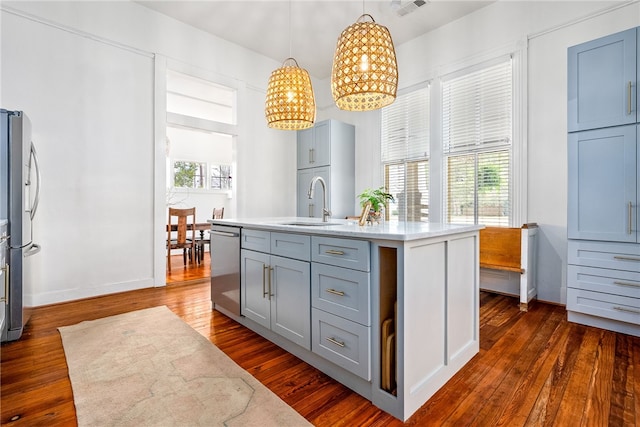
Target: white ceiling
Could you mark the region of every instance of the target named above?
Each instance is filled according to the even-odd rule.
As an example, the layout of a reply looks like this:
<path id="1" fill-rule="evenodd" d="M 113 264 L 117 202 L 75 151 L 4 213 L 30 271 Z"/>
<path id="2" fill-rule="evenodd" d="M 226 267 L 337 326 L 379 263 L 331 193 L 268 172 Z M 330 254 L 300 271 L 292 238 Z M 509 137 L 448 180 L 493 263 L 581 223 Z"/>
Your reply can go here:
<path id="1" fill-rule="evenodd" d="M 414 0 L 302 0 L 283 1 L 267 0 L 179 0 L 160 1 L 136 1 L 140 4 L 195 27 L 281 62 L 291 56 L 315 78 L 326 78 L 330 75 L 336 41 L 343 29 L 356 22 L 363 13 L 371 15 L 377 23 L 388 27 L 396 46 L 492 3 L 487 1 L 432 0 L 404 16 L 399 16 L 396 10 L 410 5 Z"/>

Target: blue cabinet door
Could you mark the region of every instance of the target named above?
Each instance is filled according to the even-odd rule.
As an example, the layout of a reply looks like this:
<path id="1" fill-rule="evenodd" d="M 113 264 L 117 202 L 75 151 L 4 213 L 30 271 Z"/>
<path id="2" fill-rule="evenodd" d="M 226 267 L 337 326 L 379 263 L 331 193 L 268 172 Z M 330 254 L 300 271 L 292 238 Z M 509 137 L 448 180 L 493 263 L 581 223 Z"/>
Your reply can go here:
<path id="1" fill-rule="evenodd" d="M 636 60 L 638 44 L 635 28 L 572 47 L 568 49 L 568 128 L 570 132 L 636 123 L 637 119 L 636 108 L 638 70 L 636 66 Z"/>
<path id="2" fill-rule="evenodd" d="M 270 328 L 270 300 L 268 295 L 270 256 L 268 254 L 242 249 L 241 252 L 241 314 L 250 319 L 267 328 Z"/>
<path id="3" fill-rule="evenodd" d="M 325 121 L 316 123 L 314 127 L 297 132 L 297 168 L 302 169 L 330 165 L 331 156 L 331 121 Z"/>
<path id="4" fill-rule="evenodd" d="M 271 305 L 271 330 L 279 334 L 306 349 L 311 351 L 311 316 L 310 263 L 271 255 L 271 292 L 269 296 Z"/>
<path id="5" fill-rule="evenodd" d="M 630 242 L 637 242 L 637 171 L 636 124 L 574 133 L 569 135 L 568 148 L 568 238 L 573 239 Z"/>

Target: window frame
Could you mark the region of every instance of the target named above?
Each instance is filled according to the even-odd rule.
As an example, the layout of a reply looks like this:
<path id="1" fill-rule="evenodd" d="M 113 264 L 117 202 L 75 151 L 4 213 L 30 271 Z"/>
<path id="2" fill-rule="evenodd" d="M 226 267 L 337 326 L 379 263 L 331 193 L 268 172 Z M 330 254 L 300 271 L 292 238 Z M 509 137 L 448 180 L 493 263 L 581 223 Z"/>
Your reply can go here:
<path id="1" fill-rule="evenodd" d="M 385 188 L 391 192 L 389 168 L 396 166 L 403 166 L 403 194 L 407 191 L 408 170 L 416 170 L 416 179 L 410 179 L 410 183 L 420 184 L 418 169 L 421 163 L 426 163 L 427 172 L 426 177 L 426 204 L 421 203 L 417 214 L 414 208 L 419 205 L 412 204 L 409 210 L 406 206 L 402 211 L 400 206 L 402 202 L 398 197 L 390 204 L 389 209 L 385 210 L 385 219 L 390 221 L 391 209 L 399 209 L 398 217 L 391 220 L 396 221 L 406 221 L 408 216 L 414 217 L 419 216 L 421 222 L 429 222 L 430 172 L 430 154 L 432 137 L 431 133 L 431 83 L 427 81 L 412 86 L 399 91 L 397 97 L 408 96 L 419 90 L 426 90 L 426 114 L 427 121 L 426 128 L 426 151 L 420 151 L 421 155 L 416 150 L 412 150 L 410 142 L 411 136 L 406 134 L 401 137 L 404 142 L 404 154 L 394 156 L 388 153 L 394 152 L 393 148 L 400 148 L 396 147 L 385 146 L 383 141 L 384 135 L 384 114 L 381 112 L 381 143 L 380 147 L 381 165 L 381 171 Z M 400 212 L 404 213 L 400 218 Z M 412 118 L 408 117 L 405 122 Z M 427 213 L 423 212 L 426 208 Z"/>
<path id="2" fill-rule="evenodd" d="M 513 204 L 513 171 L 514 97 L 513 59 L 511 55 L 504 55 L 441 77 L 440 99 L 441 103 L 440 109 L 442 132 L 442 196 L 441 214 L 444 223 L 469 223 L 474 224 L 485 223 L 495 226 L 512 226 L 514 213 Z M 446 136 L 445 127 L 445 89 L 447 82 L 458 81 L 471 87 L 468 91 L 473 93 L 479 86 L 472 81 L 464 82 L 465 77 L 476 75 L 481 72 L 486 74 L 477 77 L 482 81 L 495 77 L 492 73 L 491 69 L 504 73 L 503 66 L 508 66 L 509 73 L 507 83 L 509 87 L 508 98 L 512 104 L 508 116 L 508 123 L 504 123 L 504 110 L 500 120 L 502 126 L 509 124 L 508 135 L 500 132 L 500 139 L 469 139 L 470 143 L 459 145 L 452 145 Z M 483 211 L 480 206 L 479 167 L 482 157 L 489 156 L 495 153 L 507 153 L 508 158 L 506 163 L 502 162 L 507 168 L 507 195 L 505 204 L 508 215 L 497 215 L 496 220 L 492 221 L 493 214 L 481 221 Z M 472 204 L 473 210 L 471 214 L 464 214 L 462 206 L 459 221 L 452 220 L 455 213 L 448 196 L 453 189 L 460 191 L 462 187 L 449 185 L 451 160 L 465 157 L 471 158 L 473 162 L 473 187 Z M 474 123 L 478 116 L 482 120 L 485 111 L 480 111 L 476 108 L 470 115 L 458 115 L 466 118 L 463 124 Z M 474 126 L 473 134 L 479 136 L 481 132 Z M 502 76 L 498 76 L 498 82 L 505 83 Z M 450 129 L 460 128 L 460 123 Z M 501 87 L 491 86 L 492 91 Z M 499 192 L 495 199 L 501 199 Z M 473 222 L 467 221 L 470 215 Z M 489 122 L 487 129 L 492 127 Z"/>

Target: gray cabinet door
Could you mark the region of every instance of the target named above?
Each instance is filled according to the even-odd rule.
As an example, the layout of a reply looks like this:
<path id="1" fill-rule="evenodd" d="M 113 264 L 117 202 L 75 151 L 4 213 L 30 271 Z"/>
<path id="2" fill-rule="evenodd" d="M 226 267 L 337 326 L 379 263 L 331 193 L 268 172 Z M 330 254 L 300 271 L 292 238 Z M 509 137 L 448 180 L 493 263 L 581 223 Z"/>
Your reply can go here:
<path id="1" fill-rule="evenodd" d="M 267 328 L 270 328 L 270 303 L 268 291 L 269 283 L 269 277 L 270 255 L 243 249 L 241 251 L 241 314 L 250 319 Z"/>
<path id="2" fill-rule="evenodd" d="M 569 239 L 580 239 L 625 242 L 637 242 L 637 170 L 636 125 L 631 125 L 573 133 L 569 135 L 568 148 L 568 235 Z"/>
<path id="3" fill-rule="evenodd" d="M 331 160 L 331 121 L 317 122 L 314 127 L 297 132 L 297 165 L 298 169 L 310 168 L 329 165 Z"/>
<path id="4" fill-rule="evenodd" d="M 303 169 L 312 167 L 312 160 L 314 141 L 314 127 L 308 129 L 302 130 L 297 132 L 297 169 Z"/>
<path id="5" fill-rule="evenodd" d="M 636 68 L 636 59 L 638 48 L 636 29 L 634 28 L 572 47 L 568 49 L 568 128 L 569 132 L 636 123 L 637 97 L 637 84 L 638 72 Z"/>
<path id="6" fill-rule="evenodd" d="M 271 264 L 272 270 L 270 303 L 271 307 L 271 319 L 270 326 L 273 331 L 308 350 L 311 349 L 311 326 L 310 277 L 310 263 L 271 255 Z"/>

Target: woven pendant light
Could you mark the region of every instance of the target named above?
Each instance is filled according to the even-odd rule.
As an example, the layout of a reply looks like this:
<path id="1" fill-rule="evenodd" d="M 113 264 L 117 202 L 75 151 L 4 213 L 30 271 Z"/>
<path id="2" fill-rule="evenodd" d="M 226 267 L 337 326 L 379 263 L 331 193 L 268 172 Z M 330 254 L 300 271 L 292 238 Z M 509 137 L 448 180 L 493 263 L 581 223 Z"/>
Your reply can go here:
<path id="1" fill-rule="evenodd" d="M 272 72 L 268 84 L 265 105 L 265 114 L 268 126 L 272 128 L 284 130 L 296 130 L 305 129 L 313 126 L 316 112 L 315 101 L 310 77 L 307 71 L 299 67 L 294 58 L 287 58 L 281 67 Z M 285 65 L 290 62 L 296 65 Z"/>
<path id="2" fill-rule="evenodd" d="M 397 65 L 394 46 L 389 32 L 387 28 L 376 23 L 371 15 L 363 14 L 355 23 L 345 29 L 338 39 L 333 63 L 331 83 L 333 97 L 336 104 L 340 109 L 352 111 L 365 111 L 378 109 L 390 104 L 395 100 L 397 87 L 398 77 Z M 372 22 L 365 22 L 366 17 L 370 18 Z"/>
<path id="3" fill-rule="evenodd" d="M 316 109 L 314 95 L 310 77 L 307 71 L 299 67 L 296 60 L 291 57 L 292 46 L 291 23 L 291 0 L 289 0 L 288 8 L 289 22 L 289 57 L 283 63 L 281 67 L 273 71 L 269 79 L 265 104 L 265 114 L 268 126 L 272 128 L 284 130 L 300 130 L 312 127 L 315 121 Z M 288 61 L 294 65 L 287 65 Z"/>

